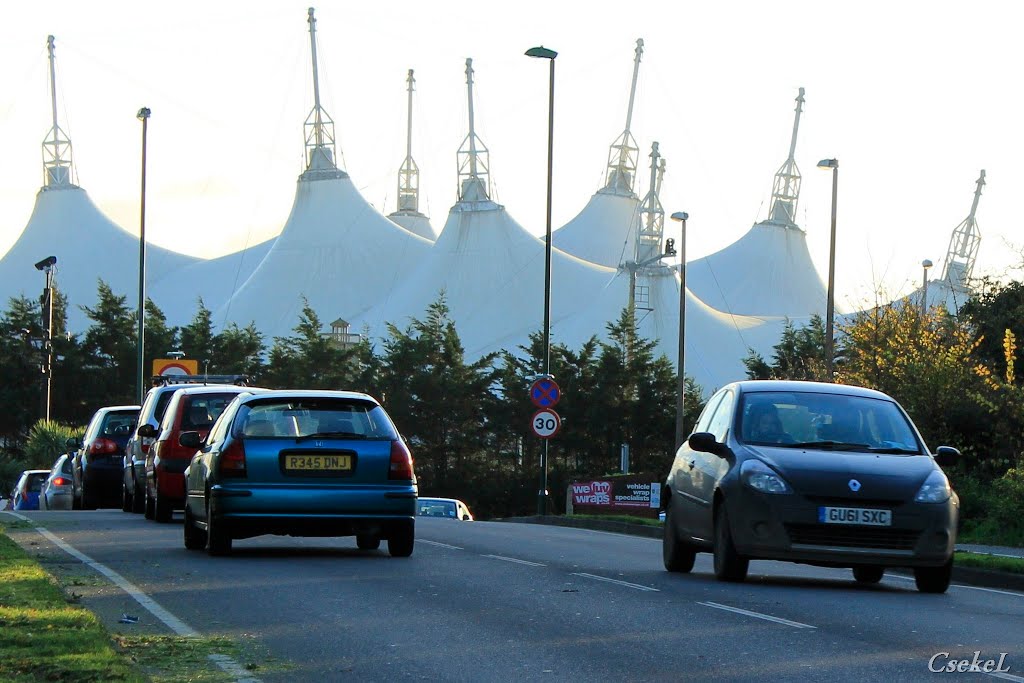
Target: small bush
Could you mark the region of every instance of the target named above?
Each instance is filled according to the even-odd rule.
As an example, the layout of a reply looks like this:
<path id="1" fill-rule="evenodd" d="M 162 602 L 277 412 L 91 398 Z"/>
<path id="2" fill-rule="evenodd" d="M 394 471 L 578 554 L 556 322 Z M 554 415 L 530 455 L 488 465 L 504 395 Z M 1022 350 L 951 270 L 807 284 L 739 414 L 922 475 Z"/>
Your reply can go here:
<path id="1" fill-rule="evenodd" d="M 67 452 L 66 442 L 68 438 L 79 436 L 82 432 L 81 428 L 74 427 L 54 421 L 40 420 L 31 428 L 25 450 L 25 461 L 28 468 L 39 469 L 50 468 L 60 455 Z"/>

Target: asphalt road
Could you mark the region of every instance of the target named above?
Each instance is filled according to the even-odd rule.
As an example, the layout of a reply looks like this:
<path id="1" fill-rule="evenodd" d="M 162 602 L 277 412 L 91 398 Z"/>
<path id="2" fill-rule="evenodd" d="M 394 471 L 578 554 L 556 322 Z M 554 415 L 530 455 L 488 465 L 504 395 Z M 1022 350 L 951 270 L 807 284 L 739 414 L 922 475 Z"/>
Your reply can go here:
<path id="1" fill-rule="evenodd" d="M 391 559 L 385 551 L 359 551 L 353 539 L 302 539 L 267 537 L 237 541 L 232 556 L 216 559 L 182 548 L 180 519 L 163 526 L 134 515 L 104 510 L 91 512 L 22 512 L 85 555 L 119 573 L 183 622 L 202 634 L 231 636 L 243 643 L 249 656 L 288 661 L 288 669 L 257 674 L 262 681 L 334 680 L 525 681 L 673 681 L 686 680 L 913 681 L 991 677 L 981 673 L 931 673 L 951 660 L 1004 658 L 1001 679 L 1024 681 L 1024 593 L 953 585 L 946 595 L 918 594 L 911 578 L 887 575 L 877 587 L 855 585 L 849 571 L 754 561 L 746 584 L 715 582 L 709 555 L 699 555 L 692 575 L 669 575 L 661 566 L 660 541 L 585 530 L 526 524 L 418 519 L 416 549 L 411 559 Z M 31 529 L 21 527 L 9 533 L 58 575 L 80 577 L 70 583 L 113 631 L 156 632 L 167 629 L 132 598 Z M 141 617 L 138 625 L 118 624 L 123 612 Z"/>

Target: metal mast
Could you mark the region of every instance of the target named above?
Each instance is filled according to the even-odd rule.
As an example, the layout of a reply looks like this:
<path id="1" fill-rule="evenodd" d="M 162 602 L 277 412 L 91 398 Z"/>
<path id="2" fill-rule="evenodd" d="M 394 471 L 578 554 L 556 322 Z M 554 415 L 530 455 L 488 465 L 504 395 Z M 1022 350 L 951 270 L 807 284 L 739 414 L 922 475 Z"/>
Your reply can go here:
<path id="1" fill-rule="evenodd" d="M 53 189 L 74 187 L 72 149 L 70 139 L 58 125 L 56 96 L 55 73 L 55 62 L 54 35 L 49 35 L 47 39 L 48 58 L 49 62 L 52 120 L 52 126 L 42 144 L 42 151 L 44 171 L 44 189 Z"/>
<path id="2" fill-rule="evenodd" d="M 633 188 L 634 180 L 638 165 L 638 147 L 630 131 L 634 103 L 640 63 L 643 52 L 643 39 L 639 38 L 636 43 L 633 74 L 628 105 L 626 123 L 624 131 L 610 146 L 605 185 L 603 192 L 627 196 L 636 196 Z"/>
<path id="3" fill-rule="evenodd" d="M 793 228 L 799 228 L 796 224 L 796 213 L 801 181 L 801 176 L 795 161 L 795 151 L 805 91 L 801 86 L 796 101 L 795 116 L 788 158 L 775 175 L 769 218 L 771 222 Z"/>
<path id="4" fill-rule="evenodd" d="M 336 152 L 333 121 L 320 104 L 316 39 L 316 21 L 313 7 L 308 10 L 308 19 L 310 38 L 314 96 L 314 107 L 304 123 L 305 139 L 305 154 L 306 170 L 302 177 L 340 177 L 345 175 L 336 164 Z"/>
<path id="5" fill-rule="evenodd" d="M 954 229 L 949 246 L 944 267 L 943 279 L 947 280 L 951 285 L 959 287 L 966 287 L 973 273 L 981 238 L 976 219 L 976 213 L 983 188 L 985 184 L 985 170 L 981 170 L 980 175 L 976 182 L 976 188 L 970 212 L 967 218 Z"/>
<path id="6" fill-rule="evenodd" d="M 485 201 L 489 199 L 488 182 L 489 151 L 475 133 L 472 59 L 467 57 L 465 70 L 468 89 L 468 101 L 469 131 L 457 153 L 459 185 L 458 194 L 459 201 Z"/>
<path id="7" fill-rule="evenodd" d="M 398 181 L 397 208 L 398 212 L 416 215 L 421 215 L 418 209 L 418 190 L 419 172 L 418 167 L 412 157 L 412 128 L 413 94 L 415 87 L 414 70 L 409 68 L 407 80 L 408 88 L 407 141 L 407 154 L 399 170 Z"/>
<path id="8" fill-rule="evenodd" d="M 664 232 L 664 211 L 659 198 L 659 190 L 664 171 L 664 160 L 660 155 L 658 142 L 653 142 L 650 156 L 651 160 L 649 191 L 642 202 L 639 211 L 639 226 L 635 243 L 635 262 L 642 266 L 661 255 L 661 245 Z"/>

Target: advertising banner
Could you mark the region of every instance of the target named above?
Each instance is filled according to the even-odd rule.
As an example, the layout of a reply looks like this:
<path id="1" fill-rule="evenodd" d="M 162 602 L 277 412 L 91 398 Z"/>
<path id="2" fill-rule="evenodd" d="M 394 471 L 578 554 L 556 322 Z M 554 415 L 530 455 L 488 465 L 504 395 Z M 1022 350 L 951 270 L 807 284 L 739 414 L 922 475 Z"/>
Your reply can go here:
<path id="1" fill-rule="evenodd" d="M 591 514 L 623 514 L 646 517 L 657 518 L 660 505 L 661 484 L 651 475 L 639 474 L 574 482 L 570 485 L 567 498 L 574 513 Z"/>

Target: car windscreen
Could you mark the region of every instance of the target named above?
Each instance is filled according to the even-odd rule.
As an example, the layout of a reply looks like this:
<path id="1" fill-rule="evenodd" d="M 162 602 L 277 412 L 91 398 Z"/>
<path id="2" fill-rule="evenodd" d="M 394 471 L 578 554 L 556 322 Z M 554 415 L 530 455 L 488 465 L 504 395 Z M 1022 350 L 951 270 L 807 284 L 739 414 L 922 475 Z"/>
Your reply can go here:
<path id="1" fill-rule="evenodd" d="M 247 438 L 272 437 L 290 437 L 297 438 L 322 436 L 327 437 L 375 440 L 395 440 L 399 438 L 396 430 L 385 412 L 380 406 L 370 402 L 347 399 L 318 397 L 314 398 L 273 398 L 251 401 L 240 407 L 235 417 L 235 433 Z"/>
<path id="2" fill-rule="evenodd" d="M 101 430 L 103 436 L 113 437 L 115 436 L 127 438 L 134 429 L 137 418 L 137 411 L 129 412 L 109 412 L 104 418 Z"/>
<path id="3" fill-rule="evenodd" d="M 457 516 L 457 511 L 455 502 L 438 500 L 420 499 L 418 503 L 418 516 L 453 518 Z"/>
<path id="4" fill-rule="evenodd" d="M 739 440 L 747 444 L 898 454 L 921 454 L 921 446 L 907 418 L 894 402 L 888 400 L 848 394 L 803 392 L 751 392 L 745 395 L 740 409 L 738 431 Z"/>

